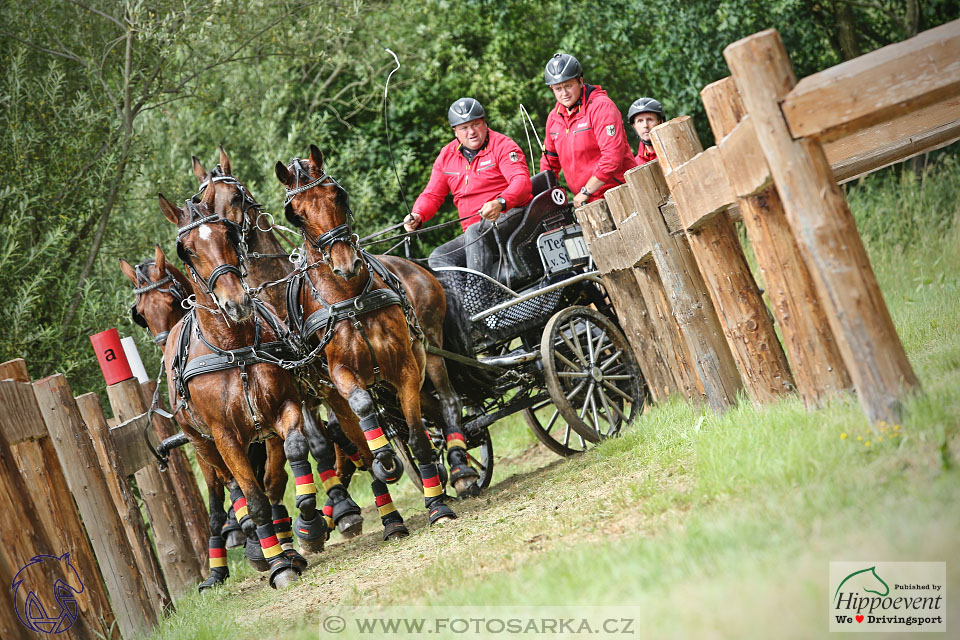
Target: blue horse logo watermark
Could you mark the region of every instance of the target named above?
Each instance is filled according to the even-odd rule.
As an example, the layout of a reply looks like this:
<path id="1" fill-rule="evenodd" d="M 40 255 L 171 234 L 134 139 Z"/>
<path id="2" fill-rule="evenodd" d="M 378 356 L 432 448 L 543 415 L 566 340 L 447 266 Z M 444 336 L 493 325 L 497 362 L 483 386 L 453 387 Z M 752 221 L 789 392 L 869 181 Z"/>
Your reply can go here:
<path id="1" fill-rule="evenodd" d="M 11 588 L 14 593 L 14 600 L 17 617 L 23 625 L 32 631 L 49 634 L 60 633 L 70 628 L 77 619 L 79 611 L 76 595 L 84 591 L 84 586 L 77 571 L 70 561 L 70 554 L 65 552 L 62 556 L 38 555 L 33 557 L 30 562 L 21 568 L 14 577 Z M 28 584 L 25 571 L 30 567 L 43 562 L 61 563 L 55 573 L 63 573 L 69 581 L 79 585 L 79 591 L 59 577 L 53 584 Z M 50 602 L 51 596 L 56 606 Z"/>

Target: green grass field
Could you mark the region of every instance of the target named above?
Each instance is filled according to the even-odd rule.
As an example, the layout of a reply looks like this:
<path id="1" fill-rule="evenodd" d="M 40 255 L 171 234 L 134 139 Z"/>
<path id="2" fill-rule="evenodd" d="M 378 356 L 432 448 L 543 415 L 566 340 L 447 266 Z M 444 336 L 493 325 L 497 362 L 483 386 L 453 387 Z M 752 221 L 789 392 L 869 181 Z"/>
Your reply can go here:
<path id="1" fill-rule="evenodd" d="M 428 530 L 421 498 L 405 479 L 394 494 L 413 534 L 399 543 L 382 544 L 366 480 L 353 492 L 365 508 L 365 536 L 347 543 L 335 538 L 324 553 L 314 557 L 299 586 L 279 593 L 247 567 L 239 550 L 230 551 L 231 581 L 213 594 L 185 596 L 152 637 L 159 639 L 316 638 L 323 618 L 356 605 L 563 605 L 574 610 L 592 606 L 619 606 L 637 620 L 633 630 L 645 637 L 804 638 L 828 635 L 829 563 L 837 560 L 946 561 L 949 592 L 960 586 L 956 557 L 960 551 L 960 485 L 957 466 L 960 442 L 960 170 L 948 161 L 924 181 L 871 178 L 847 193 L 895 323 L 924 391 L 908 401 L 901 424 L 870 426 L 852 395 L 811 413 L 794 397 L 761 410 L 744 401 L 720 416 L 676 400 L 650 409 L 620 437 L 576 458 L 560 460 L 536 442 L 519 418 L 492 427 L 498 459 L 494 486 L 483 497 L 455 505 L 461 516 L 456 522 Z M 960 622 L 960 599 L 948 600 L 948 629 Z"/>

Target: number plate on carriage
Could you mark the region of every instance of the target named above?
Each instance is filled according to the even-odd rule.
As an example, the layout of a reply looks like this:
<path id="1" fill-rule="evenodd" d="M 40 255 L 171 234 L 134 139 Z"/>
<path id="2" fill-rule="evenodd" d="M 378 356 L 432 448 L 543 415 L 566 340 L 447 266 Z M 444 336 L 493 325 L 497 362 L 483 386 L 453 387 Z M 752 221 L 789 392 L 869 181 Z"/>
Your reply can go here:
<path id="1" fill-rule="evenodd" d="M 579 225 L 571 225 L 541 235 L 538 239 L 538 245 L 545 270 L 551 274 L 565 270 L 586 263 L 590 256 Z"/>

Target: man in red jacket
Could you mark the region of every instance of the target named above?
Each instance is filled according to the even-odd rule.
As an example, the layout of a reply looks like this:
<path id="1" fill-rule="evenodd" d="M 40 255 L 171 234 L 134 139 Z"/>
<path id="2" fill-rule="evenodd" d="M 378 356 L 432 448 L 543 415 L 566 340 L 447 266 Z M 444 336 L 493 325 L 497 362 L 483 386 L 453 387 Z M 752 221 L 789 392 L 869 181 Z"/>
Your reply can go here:
<path id="1" fill-rule="evenodd" d="M 541 171 L 549 169 L 558 175 L 562 169 L 569 189 L 575 194 L 573 201 L 575 207 L 600 199 L 608 189 L 624 183 L 623 173 L 636 165 L 626 137 L 621 114 L 614 103 L 600 87 L 587 84 L 583 81 L 583 73 L 579 62 L 570 54 L 556 53 L 546 65 L 545 82 L 552 90 L 558 102 L 547 118 L 544 154 L 540 164 Z"/>
<path id="2" fill-rule="evenodd" d="M 403 220 L 407 231 L 415 230 L 434 216 L 448 194 L 452 193 L 464 233 L 434 250 L 427 261 L 431 267 L 466 266 L 496 278 L 506 263 L 499 254 L 496 237 L 506 238 L 518 225 L 522 216 L 522 208 L 532 199 L 532 186 L 524 155 L 519 147 L 512 139 L 488 128 L 485 119 L 485 112 L 481 104 L 473 98 L 463 98 L 453 103 L 448 112 L 448 118 L 456 139 L 444 146 L 434 164 L 429 182 L 414 204 L 412 212 Z"/>
<path id="3" fill-rule="evenodd" d="M 627 121 L 633 128 L 640 139 L 638 150 L 635 160 L 639 166 L 657 158 L 655 150 L 652 144 L 651 133 L 652 129 L 665 121 L 665 112 L 660 102 L 652 98 L 642 97 L 632 103 L 627 113 Z"/>

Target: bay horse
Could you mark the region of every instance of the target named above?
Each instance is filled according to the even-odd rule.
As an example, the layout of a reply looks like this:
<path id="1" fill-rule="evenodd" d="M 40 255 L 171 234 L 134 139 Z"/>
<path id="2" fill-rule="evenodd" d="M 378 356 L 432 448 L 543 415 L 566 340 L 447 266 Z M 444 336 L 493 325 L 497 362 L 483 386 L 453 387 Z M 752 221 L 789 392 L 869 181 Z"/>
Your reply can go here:
<path id="1" fill-rule="evenodd" d="M 302 309 L 308 334 L 314 326 L 317 338 L 324 347 L 331 381 L 356 415 L 374 459 L 372 471 L 381 484 L 399 476 L 399 462 L 380 426 L 377 408 L 367 387 L 383 382 L 391 386 L 396 393 L 408 428 L 408 443 L 418 463 L 430 524 L 457 517 L 448 505 L 433 456 L 432 444 L 423 427 L 419 394 L 427 371 L 445 402 L 445 428 L 457 432 L 459 446 L 450 446 L 451 453 L 460 454 L 452 471 L 473 470 L 475 486 L 476 471 L 466 464 L 464 439 L 459 430 L 459 400 L 448 380 L 442 358 L 428 360 L 423 338 L 442 344 L 442 327 L 446 299 L 439 283 L 428 271 L 407 261 L 385 257 L 381 261 L 359 250 L 346 190 L 323 170 L 323 156 L 317 147 L 311 144 L 309 160 L 294 159 L 289 166 L 277 161 L 274 171 L 286 190 L 285 215 L 301 232 L 310 269 L 296 302 Z"/>
<path id="2" fill-rule="evenodd" d="M 168 335 L 185 314 L 182 302 L 186 299 L 191 288 L 188 280 L 177 268 L 167 261 L 162 249 L 157 244 L 154 259 L 133 266 L 125 259 L 119 258 L 121 270 L 134 285 L 135 300 L 131 307 L 131 320 L 154 335 L 154 343 L 163 349 Z M 229 577 L 225 549 L 246 546 L 245 556 L 256 569 L 263 571 L 269 568 L 257 542 L 251 537 L 249 546 L 231 504 L 229 511 L 224 512 L 224 481 L 213 467 L 201 454 L 196 459 L 207 486 L 210 535 L 209 546 L 209 575 L 199 586 L 200 592 L 222 583 Z M 273 440 L 258 446 L 251 446 L 249 455 L 260 482 L 274 506 L 274 521 L 280 543 L 288 545 L 292 542 L 293 534 L 289 516 L 281 501 L 285 490 L 287 477 L 283 467 L 286 459 L 278 442 Z"/>
<path id="3" fill-rule="evenodd" d="M 193 310 L 172 329 L 164 353 L 171 407 L 197 451 L 221 470 L 233 496 L 238 489 L 244 502 L 238 512 L 245 506 L 270 569 L 270 585 L 276 588 L 293 584 L 307 561 L 291 548 L 283 548 L 276 534 L 271 503 L 262 490 L 246 454 L 250 443 L 278 436 L 296 479 L 298 516 L 293 528 L 305 550 L 321 551 L 328 529 L 316 506 L 316 488 L 303 429 L 300 395 L 292 375 L 263 356 L 278 344 L 283 330 L 266 306 L 249 298 L 243 278 L 238 225 L 212 213 L 214 191 L 209 191 L 198 204 L 189 200 L 179 209 L 160 194 L 159 203 L 164 216 L 177 227 L 177 251 L 191 275 Z"/>
<path id="4" fill-rule="evenodd" d="M 285 277 L 293 270 L 289 257 L 273 233 L 271 226 L 261 227 L 261 217 L 269 217 L 243 183 L 233 176 L 230 158 L 221 144 L 219 148 L 219 163 L 209 173 L 196 156 L 192 157 L 193 173 L 201 185 L 195 198 L 202 198 L 208 191 L 212 191 L 214 213 L 239 225 L 241 251 L 246 255 L 247 274 L 244 280 L 258 291 L 257 295 L 271 307 L 283 321 L 287 320 Z M 346 539 L 360 534 L 362 530 L 361 510 L 348 493 L 350 480 L 355 469 L 367 469 L 372 459 L 368 450 L 360 451 L 355 443 L 345 435 L 333 409 L 329 407 L 327 429 L 320 428 L 322 422 L 318 416 L 319 403 L 309 394 L 305 394 L 304 432 L 311 452 L 321 466 L 335 466 L 343 484 L 330 487 L 327 500 L 322 510 L 329 528 L 336 528 Z M 362 433 L 347 404 L 338 397 L 328 399 L 347 420 L 345 426 L 360 435 L 359 440 L 363 444 Z M 327 437 L 333 441 L 338 449 L 336 453 L 330 449 Z"/>

